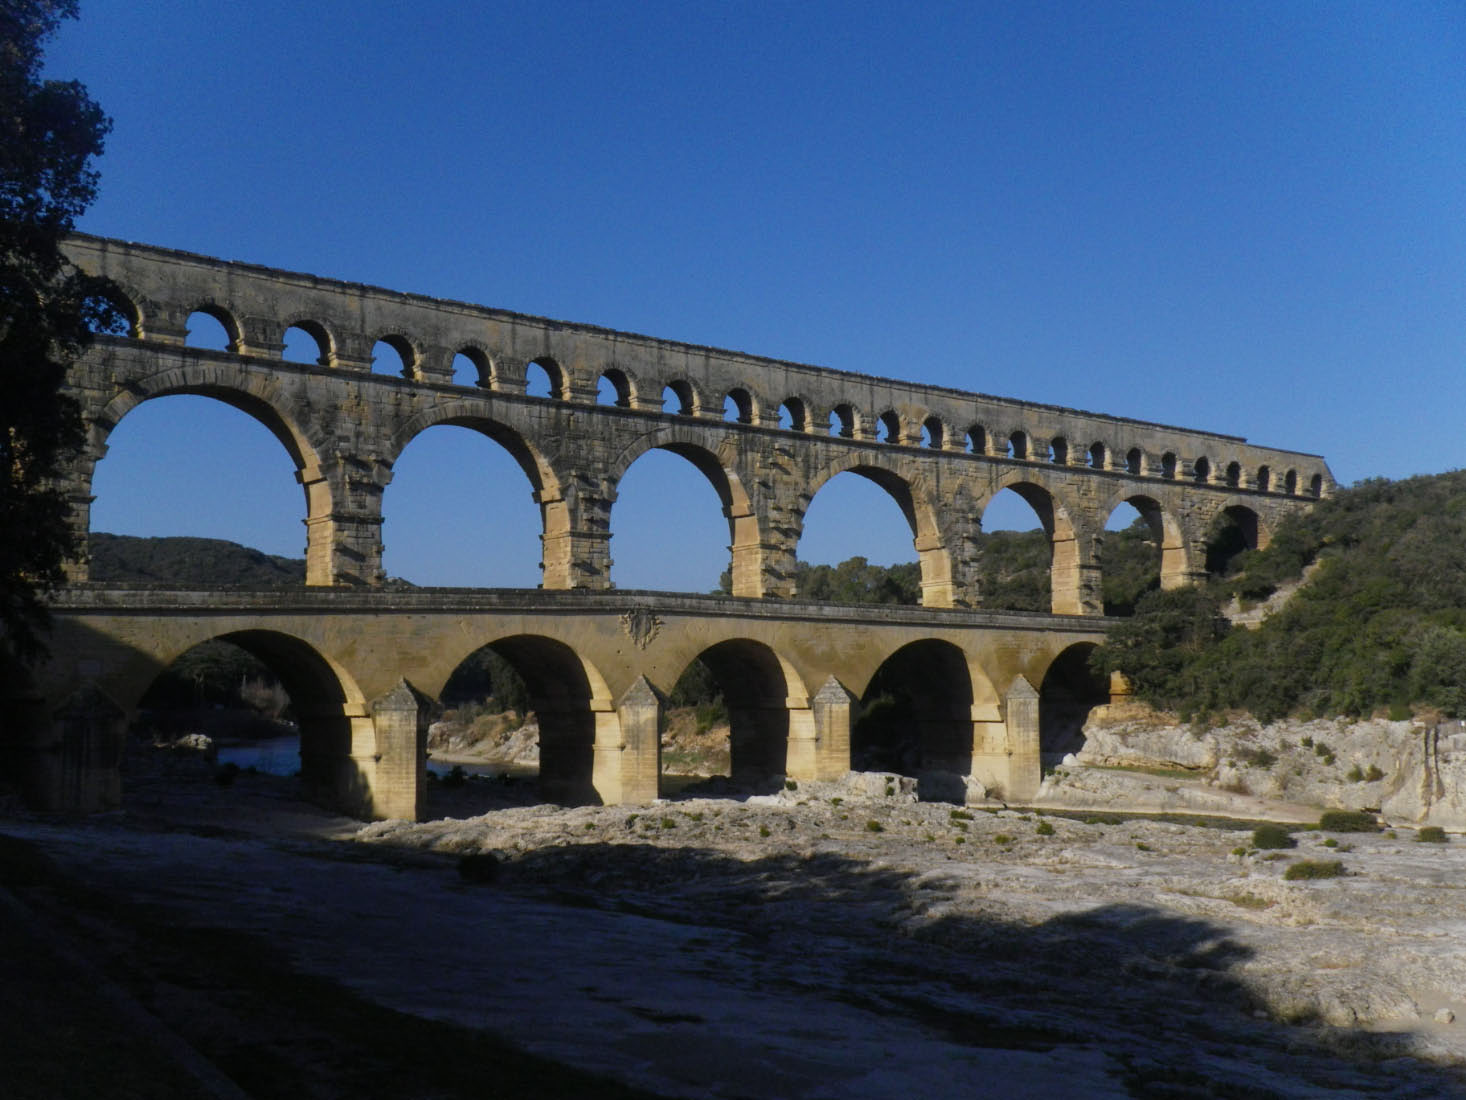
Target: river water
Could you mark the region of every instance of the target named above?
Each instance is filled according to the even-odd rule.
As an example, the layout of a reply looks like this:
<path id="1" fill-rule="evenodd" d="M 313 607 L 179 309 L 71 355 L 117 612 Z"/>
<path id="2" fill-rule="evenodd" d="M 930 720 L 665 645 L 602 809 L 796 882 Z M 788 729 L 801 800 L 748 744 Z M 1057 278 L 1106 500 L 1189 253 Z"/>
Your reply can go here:
<path id="1" fill-rule="evenodd" d="M 291 776 L 300 772 L 300 745 L 298 736 L 285 736 L 257 740 L 219 743 L 217 750 L 217 760 L 220 765 L 231 763 L 244 770 L 252 768 L 261 773 L 279 776 Z M 534 775 L 538 770 L 534 768 L 500 763 L 456 763 L 429 758 L 428 770 L 440 776 L 447 776 L 457 765 L 464 774 L 497 777 L 503 775 Z"/>

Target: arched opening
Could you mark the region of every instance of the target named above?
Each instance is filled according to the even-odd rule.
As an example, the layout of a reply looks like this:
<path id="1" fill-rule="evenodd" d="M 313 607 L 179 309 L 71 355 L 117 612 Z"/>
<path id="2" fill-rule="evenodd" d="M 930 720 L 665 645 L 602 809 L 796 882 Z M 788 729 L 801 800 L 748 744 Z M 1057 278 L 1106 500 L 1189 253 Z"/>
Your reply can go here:
<path id="1" fill-rule="evenodd" d="M 1101 557 L 1103 610 L 1106 615 L 1125 616 L 1133 614 L 1136 602 L 1146 593 L 1161 586 L 1163 546 L 1165 542 L 1164 517 L 1159 504 L 1151 498 L 1136 495 L 1117 505 L 1108 518 L 1103 539 Z"/>
<path id="2" fill-rule="evenodd" d="M 1233 461 L 1226 466 L 1225 475 L 1225 480 L 1228 487 L 1232 488 L 1236 488 L 1240 487 L 1241 481 L 1241 468 L 1239 462 Z"/>
<path id="3" fill-rule="evenodd" d="M 831 410 L 829 418 L 829 433 L 832 437 L 851 438 L 855 437 L 857 426 L 857 415 L 855 409 L 850 404 L 841 404 L 836 406 Z"/>
<path id="4" fill-rule="evenodd" d="M 372 758 L 377 745 L 370 719 L 348 717 L 349 709 L 360 710 L 361 697 L 312 646 L 292 636 L 265 629 L 226 633 L 194 646 L 174 660 L 152 683 L 138 702 L 137 740 L 171 748 L 167 763 L 177 767 L 178 747 L 197 746 L 193 774 L 214 772 L 220 783 L 251 782 L 253 775 L 299 776 L 303 794 L 310 799 L 361 816 L 372 816 L 372 776 L 364 773 L 357 761 Z M 203 741 L 177 739 L 199 732 L 209 739 L 216 757 L 211 765 Z"/>
<path id="5" fill-rule="evenodd" d="M 492 369 L 487 355 L 477 348 L 468 347 L 456 352 L 452 363 L 453 373 L 453 384 L 467 387 L 492 388 Z"/>
<path id="6" fill-rule="evenodd" d="M 935 524 L 933 519 L 919 515 L 909 487 L 898 475 L 872 467 L 858 467 L 836 474 L 819 487 L 806 510 L 797 547 L 796 597 L 827 603 L 853 604 L 874 603 L 914 605 L 928 601 L 928 590 L 950 580 L 950 566 L 943 548 L 915 551 L 914 540 L 921 527 Z M 932 605 L 947 606 L 936 598 Z"/>
<path id="7" fill-rule="evenodd" d="M 726 584 L 731 585 L 730 543 L 736 543 L 728 512 L 733 498 L 727 476 L 713 454 L 696 447 L 671 445 L 650 450 L 637 457 L 619 480 L 611 516 L 612 580 L 617 588 L 709 593 L 723 588 L 722 575 L 729 574 Z"/>
<path id="8" fill-rule="evenodd" d="M 1128 473 L 1135 476 L 1139 476 L 1142 474 L 1144 459 L 1143 452 L 1138 448 L 1132 448 L 1127 452 L 1126 461 L 1126 469 Z"/>
<path id="9" fill-rule="evenodd" d="M 203 307 L 189 315 L 187 322 L 186 346 L 227 352 L 237 352 L 239 345 L 237 329 L 227 313 L 212 307 Z"/>
<path id="10" fill-rule="evenodd" d="M 316 321 L 301 320 L 287 328 L 283 335 L 282 359 L 291 362 L 328 366 L 332 364 L 332 343 L 326 329 Z"/>
<path id="11" fill-rule="evenodd" d="M 690 416 L 695 415 L 696 409 L 695 393 L 690 383 L 684 380 L 675 380 L 665 386 L 663 392 L 663 412 L 675 415 Z"/>
<path id="12" fill-rule="evenodd" d="M 1095 442 L 1090 446 L 1088 454 L 1088 464 L 1092 469 L 1103 470 L 1107 468 L 1108 462 L 1108 452 L 1106 446 L 1103 442 Z"/>
<path id="13" fill-rule="evenodd" d="M 1108 677 L 1090 670 L 1089 659 L 1096 646 L 1091 643 L 1078 643 L 1063 650 L 1049 667 L 1043 679 L 1039 694 L 1039 733 L 1041 766 L 1046 772 L 1060 764 L 1067 754 L 1080 752 L 1084 745 L 1084 726 L 1093 708 L 1109 703 Z"/>
<path id="14" fill-rule="evenodd" d="M 1259 549 L 1259 523 L 1257 513 L 1245 506 L 1233 505 L 1224 509 L 1211 524 L 1207 533 L 1205 563 L 1207 572 L 1214 576 L 1228 576 L 1240 570 L 1245 562 L 1243 556 L 1247 551 Z"/>
<path id="15" fill-rule="evenodd" d="M 1069 462 L 1068 445 L 1066 438 L 1060 436 L 1052 439 L 1049 445 L 1048 458 L 1052 464 L 1065 465 Z"/>
<path id="16" fill-rule="evenodd" d="M 82 308 L 83 324 L 93 335 L 138 338 L 140 326 L 140 314 L 135 304 L 118 290 L 109 287 L 105 292 L 90 294 L 83 299 Z"/>
<path id="17" fill-rule="evenodd" d="M 1270 469 L 1267 465 L 1263 465 L 1258 468 L 1256 482 L 1256 486 L 1259 491 L 1264 492 L 1271 491 L 1271 473 Z"/>
<path id="18" fill-rule="evenodd" d="M 986 429 L 981 425 L 975 425 L 970 426 L 966 434 L 966 448 L 969 453 L 983 455 L 988 454 L 988 441 Z"/>
<path id="19" fill-rule="evenodd" d="M 779 427 L 798 432 L 807 431 L 807 416 L 805 403 L 799 398 L 792 397 L 787 399 L 780 405 L 779 414 Z"/>
<path id="20" fill-rule="evenodd" d="M 625 372 L 616 368 L 611 368 L 602 373 L 598 380 L 597 389 L 597 403 L 623 408 L 630 408 L 632 404 L 632 390 L 629 378 Z"/>
<path id="21" fill-rule="evenodd" d="M 899 444 L 902 436 L 900 418 L 894 410 L 887 410 L 878 416 L 876 424 L 876 441 L 892 444 Z"/>
<path id="22" fill-rule="evenodd" d="M 463 773 L 496 776 L 500 782 L 537 777 L 542 799 L 563 804 L 592 804 L 600 802 L 592 784 L 595 729 L 591 683 L 583 660 L 565 643 L 541 636 L 524 634 L 498 639 L 471 652 L 452 672 L 440 696 L 452 723 L 429 741 L 436 774 L 455 766 Z M 443 784 L 438 784 L 434 797 L 444 797 Z"/>
<path id="23" fill-rule="evenodd" d="M 414 377 L 415 355 L 411 344 L 401 335 L 389 334 L 382 337 L 375 342 L 372 353 L 372 373 L 408 378 Z"/>
<path id="24" fill-rule="evenodd" d="M 1296 470 L 1290 470 L 1286 472 L 1284 480 L 1284 490 L 1285 494 L 1291 496 L 1296 495 L 1297 491 L 1298 477 Z"/>
<path id="25" fill-rule="evenodd" d="M 741 387 L 729 391 L 724 400 L 724 421 L 748 424 L 753 422 L 755 413 L 753 400 L 749 392 Z"/>
<path id="26" fill-rule="evenodd" d="M 1315 474 L 1310 478 L 1309 485 L 1309 495 L 1315 498 L 1321 498 L 1323 490 L 1323 479 L 1321 474 Z"/>
<path id="27" fill-rule="evenodd" d="M 995 609 L 1046 612 L 1052 609 L 1052 540 L 1053 508 L 1047 493 L 1037 486 L 1019 485 L 998 491 L 989 502 L 982 515 L 978 550 L 980 602 L 983 607 Z"/>
<path id="28" fill-rule="evenodd" d="M 1208 482 L 1210 478 L 1211 470 L 1209 459 L 1202 455 L 1196 459 L 1193 465 L 1193 480 L 1199 484 L 1204 484 Z"/>
<path id="29" fill-rule="evenodd" d="M 90 509 L 93 579 L 252 586 L 302 583 L 306 577 L 303 557 L 309 490 L 304 495 L 296 474 L 304 462 L 284 425 L 264 419 L 270 414 L 262 407 L 247 411 L 216 397 L 174 394 L 149 399 L 127 412 L 107 438 L 107 454 L 95 467 L 90 489 L 94 499 Z"/>
<path id="30" fill-rule="evenodd" d="M 852 770 L 890 772 L 918 778 L 920 797 L 947 797 L 953 786 L 931 773 L 962 776 L 970 774 L 973 750 L 972 681 L 966 658 L 960 649 L 948 642 L 930 639 L 907 644 L 885 659 L 869 682 L 861 700 L 859 716 L 851 731 Z"/>
<path id="31" fill-rule="evenodd" d="M 1015 431 L 1010 434 L 1007 445 L 1007 456 L 1014 459 L 1028 459 L 1028 436 L 1022 431 Z"/>
<path id="32" fill-rule="evenodd" d="M 945 427 L 940 419 L 933 416 L 925 419 L 922 424 L 920 444 L 922 447 L 937 450 L 943 449 L 945 442 Z"/>
<path id="33" fill-rule="evenodd" d="M 392 465 L 392 478 L 382 497 L 383 568 L 388 576 L 425 586 L 534 588 L 541 584 L 543 517 L 534 495 L 542 488 L 535 461 L 519 436 L 500 425 L 485 421 L 465 421 L 432 426 L 412 437 Z"/>
<path id="34" fill-rule="evenodd" d="M 666 794 L 679 791 L 696 797 L 732 789 L 745 792 L 764 791 L 781 787 L 786 770 L 789 727 L 787 699 L 791 692 L 781 663 L 772 650 L 760 642 L 738 639 L 718 643 L 703 651 L 684 671 L 670 695 L 666 727 L 662 735 L 660 792 Z"/>
<path id="35" fill-rule="evenodd" d="M 1177 456 L 1171 452 L 1167 452 L 1162 455 L 1161 466 L 1162 477 L 1173 481 L 1177 475 Z"/>
<path id="36" fill-rule="evenodd" d="M 525 370 L 525 396 L 558 400 L 563 400 L 565 396 L 565 381 L 563 372 L 558 364 L 553 358 L 542 356 L 528 363 Z"/>

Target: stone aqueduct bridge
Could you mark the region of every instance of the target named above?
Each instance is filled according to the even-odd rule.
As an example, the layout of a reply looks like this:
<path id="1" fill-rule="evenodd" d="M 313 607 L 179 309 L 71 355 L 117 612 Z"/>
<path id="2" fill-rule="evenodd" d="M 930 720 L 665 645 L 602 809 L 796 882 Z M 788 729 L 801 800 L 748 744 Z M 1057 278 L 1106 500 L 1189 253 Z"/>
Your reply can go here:
<path id="1" fill-rule="evenodd" d="M 1099 639 L 1105 521 L 1123 501 L 1137 507 L 1162 545 L 1161 583 L 1176 587 L 1203 574 L 1207 531 L 1224 512 L 1261 545 L 1279 520 L 1334 488 L 1324 460 L 1221 435 L 784 362 L 82 235 L 67 245 L 74 263 L 117 284 L 131 333 L 101 338 L 69 376 L 90 434 L 69 482 L 75 527 L 88 530 L 91 478 L 112 430 L 141 402 L 169 394 L 207 395 L 260 420 L 291 454 L 304 492 L 308 588 L 268 593 L 132 591 L 89 584 L 82 565 L 56 603 L 55 660 L 34 677 L 8 755 L 43 802 L 83 806 L 115 797 L 117 731 L 154 676 L 193 644 L 221 635 L 259 654 L 283 677 L 301 715 L 305 779 L 364 815 L 416 816 L 423 787 L 423 731 L 431 698 L 466 654 L 491 642 L 525 674 L 542 726 L 542 780 L 550 797 L 618 802 L 656 797 L 660 699 L 699 655 L 718 679 L 732 710 L 735 770 L 814 778 L 848 769 L 852 708 L 882 662 L 904 663 L 941 685 L 917 716 L 925 771 L 974 776 L 1012 799 L 1031 794 L 1038 780 L 1038 690 L 1063 652 Z M 381 500 L 397 457 L 420 432 L 443 423 L 476 429 L 506 447 L 526 474 L 542 515 L 542 589 L 533 592 L 382 589 Z M 732 598 L 619 593 L 611 587 L 610 524 L 619 480 L 640 455 L 660 447 L 692 461 L 719 494 L 729 525 Z M 847 470 L 865 476 L 893 496 L 909 524 L 921 569 L 922 608 L 830 609 L 793 601 L 796 549 L 808 503 L 827 480 Z M 1033 506 L 1052 542 L 1052 616 L 983 611 L 977 534 L 987 502 L 1008 487 Z M 188 318 L 202 311 L 228 332 L 228 351 L 187 347 Z M 284 361 L 284 332 L 294 327 L 311 335 L 320 349 L 314 363 Z M 401 358 L 401 375 L 373 373 L 373 349 L 383 341 Z M 525 393 L 532 363 L 550 377 L 548 398 Z M 454 383 L 456 356 L 475 364 L 476 385 Z M 614 405 L 597 399 L 604 379 L 616 393 Z"/>

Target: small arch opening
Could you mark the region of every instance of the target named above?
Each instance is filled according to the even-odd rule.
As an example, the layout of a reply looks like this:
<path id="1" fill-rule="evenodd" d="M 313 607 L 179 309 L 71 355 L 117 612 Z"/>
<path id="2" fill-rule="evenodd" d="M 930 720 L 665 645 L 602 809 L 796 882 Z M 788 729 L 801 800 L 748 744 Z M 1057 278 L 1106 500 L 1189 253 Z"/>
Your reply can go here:
<path id="1" fill-rule="evenodd" d="M 1088 464 L 1092 469 L 1105 470 L 1108 466 L 1108 451 L 1106 445 L 1102 442 L 1095 442 L 1090 446 L 1088 454 Z"/>
<path id="2" fill-rule="evenodd" d="M 779 426 L 784 429 L 799 432 L 807 431 L 807 417 L 805 404 L 801 399 L 791 397 L 787 399 L 779 406 Z"/>
<path id="3" fill-rule="evenodd" d="M 1144 458 L 1143 453 L 1139 448 L 1132 448 L 1127 452 L 1126 461 L 1126 469 L 1128 473 L 1135 476 L 1139 476 L 1142 474 Z"/>
<path id="4" fill-rule="evenodd" d="M 1225 475 L 1225 480 L 1228 487 L 1232 488 L 1236 488 L 1240 487 L 1241 481 L 1241 468 L 1240 463 L 1233 461 L 1226 466 Z"/>
<path id="5" fill-rule="evenodd" d="M 749 392 L 741 387 L 729 391 L 724 400 L 724 421 L 748 424 L 753 423 L 754 415 L 754 402 Z"/>
<path id="6" fill-rule="evenodd" d="M 986 429 L 981 425 L 974 424 L 966 431 L 966 448 L 969 453 L 983 455 L 988 454 L 988 441 Z"/>
<path id="7" fill-rule="evenodd" d="M 1161 470 L 1163 478 L 1170 480 L 1175 480 L 1177 475 L 1177 467 L 1178 463 L 1177 456 L 1171 452 L 1167 452 L 1163 454 L 1161 462 Z"/>
<path id="8" fill-rule="evenodd" d="M 691 416 L 695 415 L 695 395 L 690 383 L 684 380 L 676 380 L 667 384 L 663 391 L 663 412 L 674 415 Z"/>
<path id="9" fill-rule="evenodd" d="M 1256 480 L 1256 485 L 1259 491 L 1266 492 L 1271 491 L 1272 486 L 1271 481 L 1271 473 L 1270 469 L 1267 465 L 1263 465 L 1258 468 Z"/>
<path id="10" fill-rule="evenodd" d="M 376 341 L 372 350 L 372 373 L 408 378 L 413 376 L 414 355 L 411 346 L 403 337 L 396 335 L 387 335 Z"/>
<path id="11" fill-rule="evenodd" d="M 190 314 L 187 320 L 186 346 L 208 350 L 231 352 L 236 351 L 238 346 L 235 335 L 231 331 L 231 321 L 217 310 L 201 308 Z"/>
<path id="12" fill-rule="evenodd" d="M 1193 465 L 1193 480 L 1199 484 L 1205 484 L 1210 480 L 1211 468 L 1209 459 L 1202 455 L 1196 459 Z"/>
<path id="13" fill-rule="evenodd" d="M 1284 480 L 1284 491 L 1288 496 L 1297 495 L 1298 475 L 1296 471 L 1291 469 L 1286 472 Z"/>
<path id="14" fill-rule="evenodd" d="M 453 374 L 452 380 L 455 385 L 469 387 L 490 388 L 492 384 L 492 370 L 487 356 L 477 348 L 465 348 L 456 353 L 452 362 Z"/>
<path id="15" fill-rule="evenodd" d="M 312 321 L 301 321 L 286 329 L 283 338 L 282 360 L 292 362 L 325 366 L 331 366 L 331 343 L 324 326 Z"/>
<path id="16" fill-rule="evenodd" d="M 82 299 L 82 319 L 86 329 L 94 335 L 137 338 L 139 333 L 140 314 L 134 303 L 113 286 L 100 286 Z"/>
<path id="17" fill-rule="evenodd" d="M 891 444 L 899 444 L 901 440 L 901 423 L 898 414 L 893 410 L 886 410 L 877 418 L 876 427 L 876 441 Z"/>
<path id="18" fill-rule="evenodd" d="M 855 436 L 857 420 L 854 408 L 848 404 L 841 404 L 836 406 L 831 410 L 829 418 L 829 436 L 849 439 Z"/>
<path id="19" fill-rule="evenodd" d="M 1067 441 L 1063 436 L 1053 438 L 1049 443 L 1048 460 L 1052 463 L 1060 465 L 1067 465 L 1069 458 L 1069 450 Z"/>
<path id="20" fill-rule="evenodd" d="M 619 369 L 613 368 L 605 371 L 600 375 L 597 385 L 597 404 L 626 408 L 632 407 L 632 392 L 629 377 Z"/>
<path id="21" fill-rule="evenodd" d="M 1323 479 L 1321 474 L 1315 474 L 1310 478 L 1308 494 L 1315 498 L 1321 498 L 1323 491 Z"/>
<path id="22" fill-rule="evenodd" d="M 564 375 L 559 365 L 553 358 L 542 356 L 528 363 L 525 372 L 525 396 L 561 400 L 564 396 Z"/>
<path id="23" fill-rule="evenodd" d="M 945 427 L 940 419 L 933 416 L 924 420 L 922 425 L 920 445 L 925 448 L 937 450 L 943 449 L 945 442 Z"/>
<path id="24" fill-rule="evenodd" d="M 1007 456 L 1014 459 L 1027 459 L 1029 455 L 1028 437 L 1022 430 L 1012 432 L 1009 437 L 1007 445 Z"/>

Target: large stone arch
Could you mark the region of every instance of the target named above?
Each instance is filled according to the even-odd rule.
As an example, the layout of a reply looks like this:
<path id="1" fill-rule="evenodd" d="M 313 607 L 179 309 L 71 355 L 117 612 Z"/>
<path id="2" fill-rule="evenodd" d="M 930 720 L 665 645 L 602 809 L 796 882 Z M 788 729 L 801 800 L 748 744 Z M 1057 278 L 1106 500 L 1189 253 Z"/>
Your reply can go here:
<path id="1" fill-rule="evenodd" d="M 624 742 L 613 718 L 613 703 L 605 680 L 595 665 L 565 641 L 543 634 L 518 632 L 476 640 L 469 648 L 461 649 L 451 665 L 444 661 L 427 686 L 439 694 L 453 671 L 472 654 L 489 647 L 506 660 L 525 681 L 540 730 L 540 791 L 545 800 L 573 805 L 620 801 L 619 771 L 614 790 L 601 781 L 606 767 L 621 762 L 600 759 L 609 753 L 618 758 Z"/>
<path id="2" fill-rule="evenodd" d="M 413 440 L 424 431 L 437 426 L 463 427 L 485 436 L 506 450 L 526 476 L 541 514 L 542 586 L 548 589 L 563 589 L 577 587 L 576 555 L 572 538 L 576 525 L 574 511 L 577 502 L 571 499 L 563 480 L 548 458 L 521 431 L 502 420 L 486 415 L 482 399 L 453 399 L 434 406 L 415 415 L 395 430 L 382 457 L 389 470 Z"/>
<path id="3" fill-rule="evenodd" d="M 201 396 L 214 399 L 241 411 L 265 427 L 285 448 L 296 468 L 296 475 L 304 491 L 307 538 L 307 585 L 329 585 L 337 582 L 333 551 L 335 538 L 334 519 L 337 493 L 321 462 L 322 449 L 291 411 L 295 403 L 276 381 L 229 362 L 200 361 L 190 366 L 178 367 L 130 381 L 87 420 L 87 446 L 74 467 L 73 522 L 81 536 L 90 530 L 91 489 L 97 463 L 106 455 L 109 438 L 127 414 L 148 400 L 170 396 Z M 85 580 L 85 564 L 75 566 L 74 579 Z"/>
<path id="4" fill-rule="evenodd" d="M 1005 489 L 1013 489 L 1034 511 L 1051 543 L 1051 609 L 1053 614 L 1097 614 L 1101 610 L 1096 556 L 1094 550 L 1097 534 L 1085 520 L 1080 509 L 1066 502 L 1059 488 L 1036 470 L 1016 469 L 1006 471 L 993 481 L 991 490 L 980 503 L 980 510 L 985 512 L 993 497 Z"/>
<path id="5" fill-rule="evenodd" d="M 607 473 L 608 494 L 613 512 L 617 489 L 626 473 L 637 460 L 651 450 L 666 450 L 690 462 L 710 483 L 717 495 L 729 526 L 732 586 L 733 595 L 756 597 L 764 596 L 763 561 L 767 549 L 764 545 L 761 521 L 734 457 L 737 453 L 732 438 L 724 437 L 714 449 L 708 426 L 685 423 L 665 424 L 635 440 L 616 456 Z"/>
<path id="6" fill-rule="evenodd" d="M 895 502 L 909 524 L 920 567 L 922 605 L 928 607 L 951 607 L 957 604 L 952 559 L 943 529 L 941 512 L 921 470 L 914 467 L 914 460 L 908 456 L 873 451 L 852 454 L 846 453 L 812 473 L 801 490 L 802 507 L 798 509 L 793 551 L 795 555 L 808 507 L 823 486 L 839 474 L 849 472 L 864 477 L 885 491 Z"/>
<path id="7" fill-rule="evenodd" d="M 1188 542 L 1181 516 L 1163 501 L 1160 494 L 1151 494 L 1130 485 L 1114 491 L 1106 500 L 1103 507 L 1105 523 L 1121 504 L 1131 504 L 1149 527 L 1161 550 L 1160 571 L 1160 584 L 1163 589 L 1175 588 L 1190 582 L 1199 567 L 1192 557 L 1192 548 Z M 1101 569 L 1106 564 L 1101 560 Z"/>

